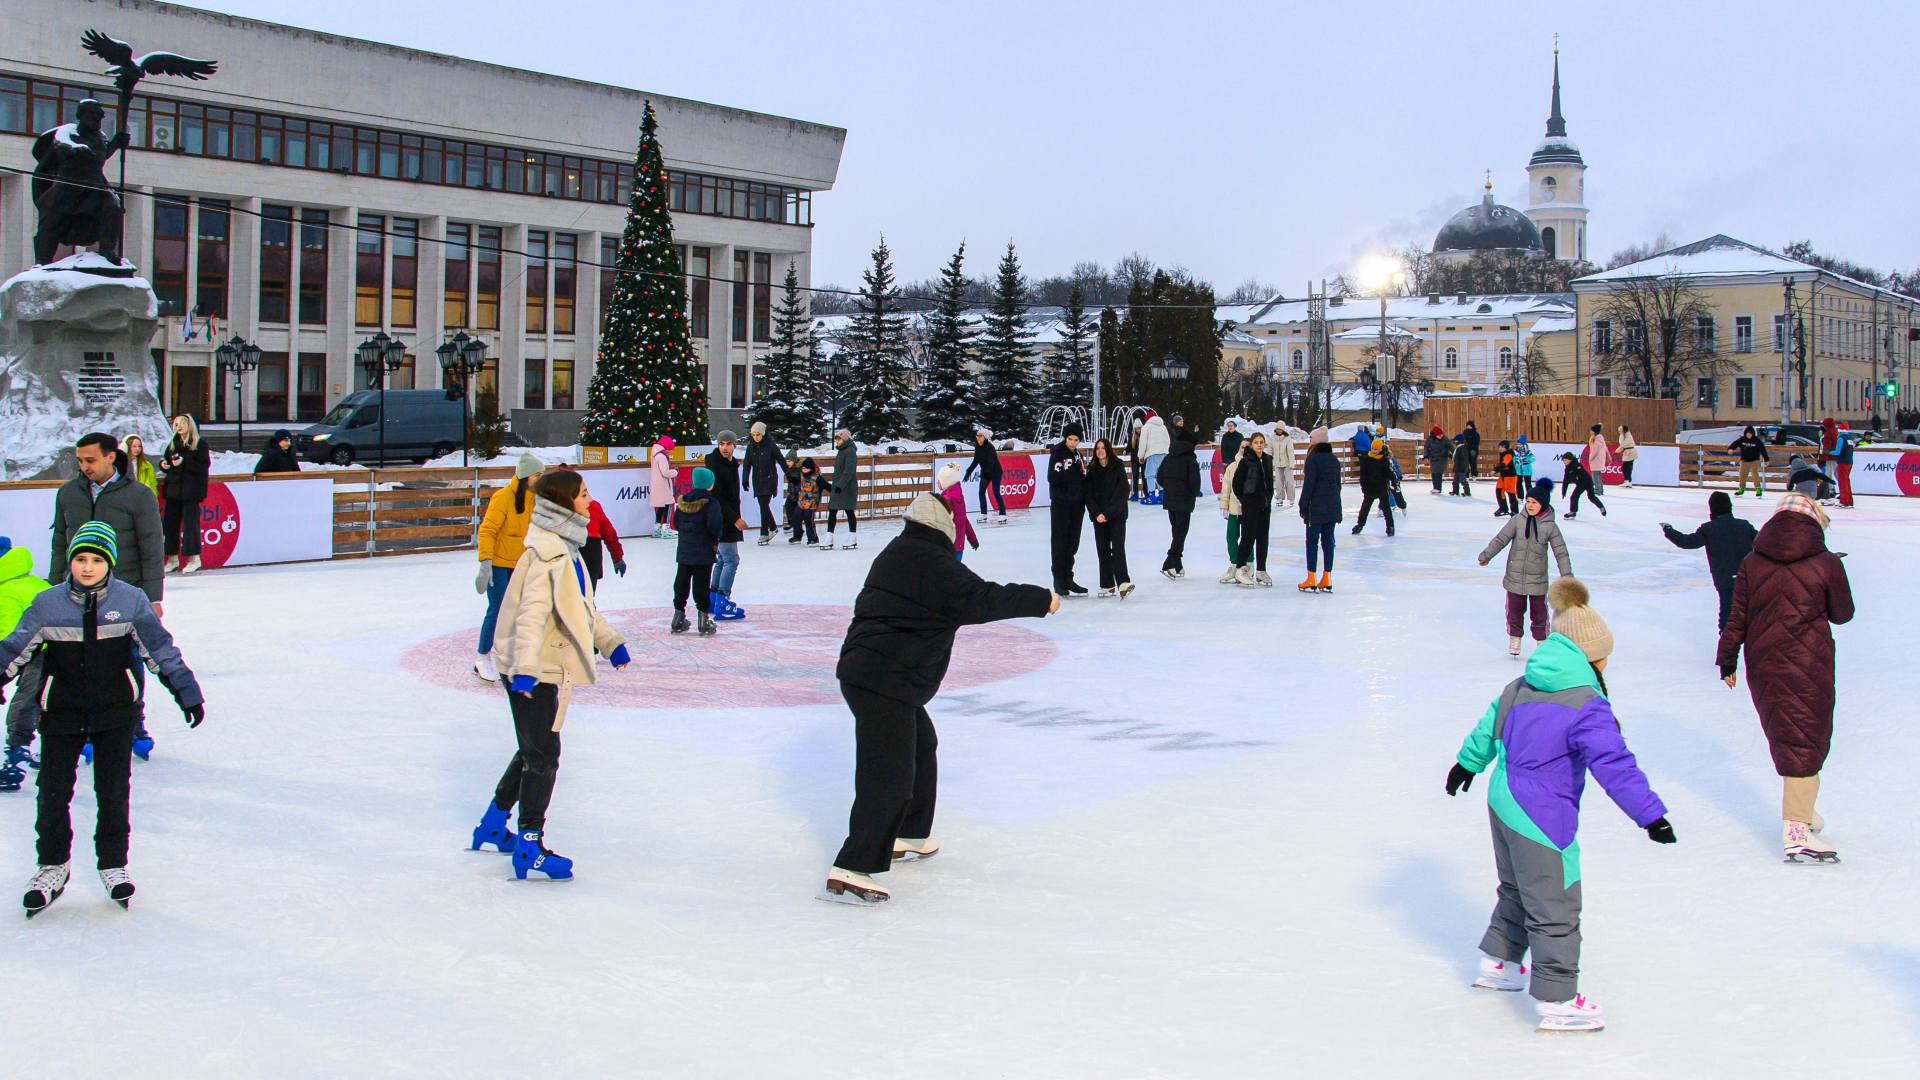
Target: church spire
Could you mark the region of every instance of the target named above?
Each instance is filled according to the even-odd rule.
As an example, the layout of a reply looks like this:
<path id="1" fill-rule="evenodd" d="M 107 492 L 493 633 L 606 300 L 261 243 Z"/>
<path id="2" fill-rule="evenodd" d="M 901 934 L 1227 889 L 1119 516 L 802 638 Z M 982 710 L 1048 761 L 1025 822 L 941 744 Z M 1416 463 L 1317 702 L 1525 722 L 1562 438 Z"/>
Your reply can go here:
<path id="1" fill-rule="evenodd" d="M 1561 108 L 1560 83 L 1558 65 L 1558 36 L 1556 32 L 1554 39 L 1553 62 L 1553 78 L 1550 115 L 1547 121 L 1546 134 L 1549 138 L 1557 137 L 1564 138 L 1567 134 L 1566 125 Z"/>

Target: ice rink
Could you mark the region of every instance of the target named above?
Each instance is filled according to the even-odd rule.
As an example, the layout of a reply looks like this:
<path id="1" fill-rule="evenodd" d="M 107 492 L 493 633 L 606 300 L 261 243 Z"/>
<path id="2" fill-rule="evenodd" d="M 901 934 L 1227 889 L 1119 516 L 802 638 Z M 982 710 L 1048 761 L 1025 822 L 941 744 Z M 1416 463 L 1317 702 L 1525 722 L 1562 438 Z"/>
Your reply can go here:
<path id="1" fill-rule="evenodd" d="M 964 632 L 951 678 L 930 709 L 941 734 L 940 857 L 886 874 L 894 901 L 871 910 L 815 902 L 851 802 L 852 730 L 831 670 L 860 577 L 895 528 L 873 523 L 855 552 L 746 546 L 735 597 L 750 613 L 711 640 L 665 635 L 672 544 L 630 539 L 627 577 L 605 582 L 600 604 L 632 639 L 636 665 L 576 695 L 547 836 L 579 865 L 573 883 L 514 882 L 506 857 L 468 852 L 467 839 L 513 746 L 504 696 L 466 672 L 481 611 L 470 553 L 232 570 L 168 580 L 167 619 L 208 693 L 207 724 L 189 733 L 169 701 L 151 705 L 156 756 L 134 770 L 133 911 L 108 902 L 91 867 L 92 795 L 77 796 L 75 883 L 41 918 L 0 920 L 1 1072 L 47 1076 L 1311 1077 L 1912 1076 L 1920 1057 L 1920 921 L 1911 640 L 1920 590 L 1911 555 L 1920 504 L 1878 498 L 1833 515 L 1860 616 L 1837 632 L 1841 704 L 1820 804 L 1840 866 L 1781 863 L 1778 785 L 1745 687 L 1727 691 L 1712 664 L 1715 604 L 1703 553 L 1671 548 L 1655 523 L 1704 520 L 1705 492 L 1635 489 L 1565 525 L 1574 564 L 1619 643 L 1606 677 L 1629 743 L 1667 806 L 1680 843 L 1655 846 L 1590 783 L 1585 804 L 1584 990 L 1606 1006 L 1609 1028 L 1595 1036 L 1538 1034 L 1528 997 L 1468 989 L 1495 888 L 1483 787 L 1449 800 L 1442 784 L 1461 739 L 1520 666 L 1505 654 L 1500 567 L 1473 558 L 1496 527 L 1490 498 L 1436 498 L 1415 482 L 1398 537 L 1340 535 L 1333 596 L 1300 596 L 1301 533 L 1293 510 L 1276 511 L 1271 591 L 1220 586 L 1224 530 L 1212 500 L 1200 503 L 1184 582 L 1158 576 L 1168 528 L 1160 509 L 1135 507 L 1128 550 L 1139 589 L 1130 600 L 1073 600 L 1055 617 Z M 985 530 L 967 565 L 994 579 L 1047 583 L 1047 522 L 1042 510 Z M 0 868 L 22 889 L 34 864 L 31 789 L 0 797 Z M 1089 530 L 1077 576 L 1097 584 Z M 1760 524 L 1773 497 L 1736 507 Z"/>

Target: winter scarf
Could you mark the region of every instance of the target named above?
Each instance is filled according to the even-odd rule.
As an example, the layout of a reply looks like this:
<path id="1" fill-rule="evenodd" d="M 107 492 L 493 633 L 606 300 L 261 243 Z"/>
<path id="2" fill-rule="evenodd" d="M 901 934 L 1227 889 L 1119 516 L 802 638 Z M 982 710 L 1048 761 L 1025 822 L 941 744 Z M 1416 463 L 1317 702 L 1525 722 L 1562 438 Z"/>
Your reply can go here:
<path id="1" fill-rule="evenodd" d="M 532 525 L 548 531 L 562 540 L 568 548 L 569 557 L 576 557 L 586 542 L 589 522 L 586 516 L 563 508 L 545 499 L 536 499 L 531 518 Z"/>

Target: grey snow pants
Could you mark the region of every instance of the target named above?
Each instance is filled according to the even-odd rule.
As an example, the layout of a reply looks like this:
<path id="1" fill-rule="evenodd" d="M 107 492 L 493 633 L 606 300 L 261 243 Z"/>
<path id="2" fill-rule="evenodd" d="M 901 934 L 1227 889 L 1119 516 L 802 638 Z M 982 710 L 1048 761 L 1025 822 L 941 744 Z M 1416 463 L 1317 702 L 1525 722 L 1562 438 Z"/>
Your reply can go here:
<path id="1" fill-rule="evenodd" d="M 1577 992 L 1582 882 L 1565 887 L 1562 853 L 1531 840 L 1508 827 L 1488 808 L 1499 882 L 1496 905 L 1479 949 L 1487 955 L 1509 962 L 1519 962 L 1532 951 L 1530 995 L 1541 1001 L 1560 1002 L 1573 998 Z"/>

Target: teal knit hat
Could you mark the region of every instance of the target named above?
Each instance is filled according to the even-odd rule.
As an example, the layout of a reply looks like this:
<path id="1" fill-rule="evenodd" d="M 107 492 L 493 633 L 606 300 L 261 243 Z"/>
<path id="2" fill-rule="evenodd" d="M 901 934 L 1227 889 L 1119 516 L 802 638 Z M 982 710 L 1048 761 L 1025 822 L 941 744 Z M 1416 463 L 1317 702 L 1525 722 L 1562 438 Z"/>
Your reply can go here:
<path id="1" fill-rule="evenodd" d="M 715 479 L 713 472 L 705 467 L 697 467 L 693 472 L 692 484 L 696 490 L 710 490 L 713 486 Z"/>
<path id="2" fill-rule="evenodd" d="M 106 559 L 110 566 L 117 564 L 117 537 L 113 527 L 103 521 L 91 520 L 80 526 L 71 539 L 67 551 L 69 562 L 81 551 L 92 551 Z"/>

